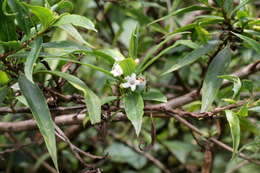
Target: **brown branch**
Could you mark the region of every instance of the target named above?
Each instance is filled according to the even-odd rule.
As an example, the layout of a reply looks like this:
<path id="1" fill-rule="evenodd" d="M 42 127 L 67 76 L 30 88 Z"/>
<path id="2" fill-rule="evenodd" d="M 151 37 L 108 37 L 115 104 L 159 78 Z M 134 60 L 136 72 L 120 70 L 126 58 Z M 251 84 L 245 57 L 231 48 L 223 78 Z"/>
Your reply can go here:
<path id="1" fill-rule="evenodd" d="M 171 109 L 171 112 L 179 115 L 183 117 L 204 118 L 211 117 L 225 110 L 229 109 L 233 109 L 238 107 L 246 103 L 245 101 L 242 101 L 235 104 L 227 105 L 229 106 L 220 107 L 215 109 L 211 112 L 197 113 L 188 112 L 178 109 Z M 10 131 L 15 132 L 32 130 L 37 129 L 37 127 L 36 122 L 32 119 L 28 120 L 27 120 L 16 122 L 0 122 L 0 132 L 3 131 Z M 66 125 L 81 124 L 84 118 L 85 114 L 77 113 L 70 113 L 72 114 L 68 114 L 57 116 L 55 118 L 55 123 L 58 125 L 62 125 L 62 126 Z M 154 108 L 150 106 L 148 106 L 144 108 L 145 112 L 145 116 L 149 116 L 151 112 L 157 113 L 159 114 L 153 114 L 154 119 L 155 118 L 170 118 L 172 117 L 161 113 L 164 111 L 165 107 Z M 86 108 L 85 105 L 78 105 L 80 106 L 64 107 L 58 107 L 54 109 L 50 109 L 53 111 L 62 112 L 74 112 L 79 110 L 83 110 Z M 126 116 L 124 115 L 122 116 L 118 116 L 113 118 L 112 121 L 115 121 L 114 122 L 127 120 Z M 29 112 L 29 109 L 21 108 L 20 109 L 16 109 L 15 112 L 20 112 L 25 110 Z M 14 111 L 9 108 L 5 108 L 7 109 L 1 111 L 3 111 L 13 113 L 13 112 Z M 117 111 L 121 109 L 112 107 L 109 111 Z"/>
<path id="2" fill-rule="evenodd" d="M 14 122 L 0 122 L 0 131 L 11 131 L 16 132 L 29 130 L 36 129 L 36 122 L 33 120 L 24 120 L 26 121 Z M 85 116 L 85 114 L 71 114 L 69 115 L 64 115 L 56 117 L 55 118 L 55 123 L 58 125 L 66 125 L 77 124 L 81 124 Z M 191 124 L 186 120 L 177 114 L 176 113 L 176 112 L 171 109 L 161 109 L 168 115 L 175 118 L 176 119 L 185 125 L 193 131 L 198 134 L 202 136 L 206 136 L 206 134 L 204 134 L 196 127 Z M 221 147 L 228 151 L 233 152 L 233 149 L 227 145 L 219 141 L 215 138 L 209 138 L 208 140 Z M 253 163 L 258 164 L 260 165 L 260 161 L 252 159 L 242 153 L 239 153 L 238 156 Z M 114 120 L 116 121 L 120 121 L 125 120 L 126 116 L 124 116 L 119 119 Z M 86 127 L 90 127 L 90 124 L 87 124 Z"/>
<path id="3" fill-rule="evenodd" d="M 213 150 L 212 152 L 213 147 L 212 143 L 208 142 L 207 140 L 204 147 L 205 152 L 204 150 L 204 159 L 202 167 L 202 171 L 200 172 L 205 173 L 210 173 L 212 172 L 214 157 Z"/>
<path id="4" fill-rule="evenodd" d="M 37 129 L 37 125 L 35 120 L 31 119 L 29 120 L 22 121 L 16 122 L 0 122 L 0 131 L 6 131 L 15 132 L 24 131 L 33 130 Z M 68 115 L 64 115 L 55 117 L 55 123 L 58 125 L 66 125 L 81 124 L 85 116 L 85 114 L 77 114 L 79 115 L 74 114 L 70 114 Z"/>

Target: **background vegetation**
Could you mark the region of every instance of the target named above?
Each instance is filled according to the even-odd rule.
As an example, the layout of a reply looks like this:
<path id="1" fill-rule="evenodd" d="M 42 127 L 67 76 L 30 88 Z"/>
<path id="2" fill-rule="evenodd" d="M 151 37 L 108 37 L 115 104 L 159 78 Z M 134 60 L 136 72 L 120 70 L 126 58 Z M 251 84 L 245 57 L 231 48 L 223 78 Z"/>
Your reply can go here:
<path id="1" fill-rule="evenodd" d="M 147 173 L 175 172 L 258 173 L 260 169 L 260 138 L 259 134 L 260 118 L 260 72 L 260 3 L 256 0 L 157 0 L 150 1 L 120 0 L 0 0 L 0 149 L 0 172 L 10 173 L 35 172 L 90 173 L 94 172 Z"/>

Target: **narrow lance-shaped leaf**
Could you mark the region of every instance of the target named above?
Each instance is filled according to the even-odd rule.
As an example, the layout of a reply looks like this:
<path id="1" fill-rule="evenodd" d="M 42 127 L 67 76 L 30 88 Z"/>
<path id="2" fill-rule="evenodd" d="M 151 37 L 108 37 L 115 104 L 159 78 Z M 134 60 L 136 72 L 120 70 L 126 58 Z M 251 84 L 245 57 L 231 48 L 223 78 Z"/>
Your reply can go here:
<path id="1" fill-rule="evenodd" d="M 178 62 L 164 72 L 163 73 L 162 75 L 164 75 L 177 70 L 181 68 L 194 62 L 200 58 L 204 55 L 211 52 L 217 48 L 218 44 L 218 42 L 214 41 L 215 42 L 210 42 L 194 50 L 190 53 L 185 56 L 177 61 Z"/>
<path id="2" fill-rule="evenodd" d="M 139 27 L 137 26 L 136 28 L 132 33 L 129 46 L 129 57 L 134 58 L 134 59 L 137 58 L 138 48 L 138 43 Z"/>
<path id="3" fill-rule="evenodd" d="M 114 77 L 111 73 L 111 72 L 97 66 L 90 64 L 81 62 L 76 60 L 64 58 L 45 58 L 45 60 L 55 60 L 66 61 L 75 63 L 80 64 L 82 65 L 90 68 L 101 72 L 105 74 L 114 78 Z"/>
<path id="4" fill-rule="evenodd" d="M 240 4 L 238 5 L 231 11 L 230 16 L 231 16 L 236 12 L 247 4 L 253 0 L 240 0 Z"/>
<path id="5" fill-rule="evenodd" d="M 30 33 L 30 27 L 32 23 L 31 22 L 28 10 L 21 2 L 22 1 L 16 0 L 8 0 L 8 4 L 13 12 L 16 14 L 15 17 L 17 21 L 18 25 L 18 27 L 20 27 L 28 36 Z"/>
<path id="6" fill-rule="evenodd" d="M 7 16 L 4 14 L 2 8 L 0 11 L 0 19 L 1 23 L 0 28 L 0 40 L 4 42 L 13 41 L 17 39 L 16 30 L 16 29 L 13 18 L 12 16 Z M 0 1 L 0 7 L 2 7 L 3 1 Z M 9 48 L 7 47 L 4 49 L 7 51 L 9 51 Z"/>
<path id="7" fill-rule="evenodd" d="M 217 54 L 209 65 L 205 78 L 203 82 L 202 91 L 201 89 L 202 95 L 202 103 L 201 112 L 203 112 L 208 111 L 212 104 L 217 94 L 222 82 L 222 79 L 218 78 L 218 76 L 222 75 L 228 66 L 230 62 L 231 57 L 231 53 L 229 47 L 230 46 L 227 46 Z"/>
<path id="8" fill-rule="evenodd" d="M 225 0 L 223 6 L 226 13 L 228 14 L 232 11 L 233 7 L 233 0 Z"/>
<path id="9" fill-rule="evenodd" d="M 232 75 L 221 75 L 223 76 L 219 76 L 219 78 L 228 80 L 232 82 L 233 84 L 233 89 L 232 89 L 234 93 L 233 94 L 233 98 L 235 98 L 239 92 L 241 88 L 242 84 L 239 78 L 239 77 Z"/>
<path id="10" fill-rule="evenodd" d="M 243 40 L 249 45 L 251 46 L 249 47 L 252 47 L 260 56 L 260 42 L 257 41 L 253 39 L 243 35 L 237 33 L 231 32 L 238 37 Z"/>
<path id="11" fill-rule="evenodd" d="M 210 11 L 214 9 L 212 8 L 203 6 L 199 6 L 196 5 L 192 6 L 191 6 L 176 10 L 177 11 L 169 12 L 171 13 L 167 15 L 152 22 L 147 25 L 150 25 L 160 21 L 168 19 L 169 17 L 183 14 L 193 11 L 203 10 L 208 11 Z"/>
<path id="12" fill-rule="evenodd" d="M 140 72 L 142 72 L 156 61 L 165 54 L 174 48 L 180 45 L 184 45 L 191 48 L 197 48 L 197 45 L 191 41 L 187 40 L 179 40 L 177 41 L 172 45 L 164 49 L 157 55 L 151 59 L 145 64 L 144 65 L 141 69 Z"/>
<path id="13" fill-rule="evenodd" d="M 140 132 L 142 124 L 142 120 L 144 112 L 143 110 L 144 108 L 144 104 L 142 96 L 138 93 L 133 92 L 125 97 L 124 98 L 124 105 L 125 111 L 129 120 L 130 120 L 135 129 L 135 131 L 137 135 L 138 136 Z"/>
<path id="14" fill-rule="evenodd" d="M 42 47 L 42 39 L 43 38 L 39 37 L 35 39 L 32 44 L 32 48 L 26 60 L 25 65 L 25 70 L 24 68 L 25 75 L 27 78 L 28 79 L 32 82 L 33 82 L 32 73 L 33 75 L 33 68 L 34 64 L 36 61 L 38 57 Z"/>
<path id="15" fill-rule="evenodd" d="M 72 14 L 67 14 L 69 15 L 64 15 L 53 25 L 55 26 L 59 26 L 67 24 L 73 24 L 71 25 L 82 27 L 86 29 L 92 30 L 96 32 L 97 32 L 93 23 L 91 20 L 83 16 Z"/>
<path id="16" fill-rule="evenodd" d="M 29 8 L 31 12 L 37 16 L 40 21 L 40 22 L 42 25 L 42 30 L 44 30 L 48 28 L 57 18 L 58 17 L 54 15 L 56 14 L 54 13 L 49 9 L 45 7 L 39 6 L 30 5 L 26 3 L 22 3 Z"/>
<path id="17" fill-rule="evenodd" d="M 142 62 L 138 65 L 137 70 L 138 74 L 139 73 L 141 69 L 151 58 L 155 52 L 162 48 L 163 45 L 172 39 L 177 35 L 181 34 L 190 33 L 188 32 L 180 32 L 178 33 L 174 33 L 168 36 L 162 41 L 158 44 L 150 49 L 147 53 L 145 57 L 143 58 Z"/>
<path id="18" fill-rule="evenodd" d="M 259 132 L 258 124 L 253 122 L 246 117 L 243 117 L 239 116 L 239 120 L 240 128 L 243 130 L 244 129 L 248 131 L 253 133 L 258 136 L 260 135 L 260 130 Z"/>
<path id="19" fill-rule="evenodd" d="M 64 1 L 60 1 L 52 6 L 51 9 L 53 11 L 58 11 L 58 12 L 63 14 L 63 13 L 67 12 L 71 12 L 73 10 L 74 6 L 73 2 L 72 2 L 68 0 L 62 0 Z"/>
<path id="20" fill-rule="evenodd" d="M 233 153 L 232 157 L 233 159 L 238 150 L 240 141 L 240 126 L 239 119 L 237 115 L 233 113 L 234 112 L 230 110 L 226 110 L 225 112 L 227 120 L 229 124 L 231 132 L 231 134 L 233 142 Z"/>
<path id="21" fill-rule="evenodd" d="M 20 47 L 21 45 L 22 44 L 18 41 L 8 41 L 6 42 L 0 41 L 0 45 L 5 46 L 8 48 L 12 49 L 16 49 Z"/>
<path id="22" fill-rule="evenodd" d="M 35 120 L 38 127 L 44 139 L 47 148 L 53 161 L 56 168 L 58 171 L 57 154 L 55 132 L 54 123 L 51 117 L 51 115 L 44 96 L 42 92 L 38 86 L 30 81 L 22 74 L 19 78 L 18 80 L 21 91 L 25 98 L 27 102 Z"/>
<path id="23" fill-rule="evenodd" d="M 6 86 L 4 86 L 0 88 L 0 105 L 1 105 L 3 101 L 4 101 L 6 96 L 7 96 L 8 92 L 8 87 Z"/>
<path id="24" fill-rule="evenodd" d="M 93 48 L 93 46 L 89 44 L 89 43 L 85 41 L 76 28 L 70 24 L 63 24 L 65 25 L 57 26 L 67 32 L 69 34 L 75 39 L 79 42 L 84 44 L 91 48 Z"/>
<path id="25" fill-rule="evenodd" d="M 89 89 L 83 81 L 76 77 L 70 74 L 57 71 L 39 71 L 39 73 L 47 73 L 58 76 L 65 79 L 73 86 L 84 93 L 85 102 L 87 107 L 87 108 L 91 123 L 93 124 L 98 123 L 101 121 L 101 101 L 97 95 L 91 90 Z"/>

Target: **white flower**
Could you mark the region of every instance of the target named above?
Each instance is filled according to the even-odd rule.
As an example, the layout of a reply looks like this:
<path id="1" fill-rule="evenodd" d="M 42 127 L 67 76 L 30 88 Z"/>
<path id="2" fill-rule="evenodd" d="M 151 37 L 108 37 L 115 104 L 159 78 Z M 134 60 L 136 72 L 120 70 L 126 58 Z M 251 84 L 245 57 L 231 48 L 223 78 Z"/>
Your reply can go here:
<path id="1" fill-rule="evenodd" d="M 17 83 L 13 84 L 11 87 L 13 90 L 15 92 L 20 90 L 19 84 Z"/>
<path id="2" fill-rule="evenodd" d="M 113 76 L 117 77 L 122 75 L 123 74 L 123 70 L 122 69 L 118 63 L 115 63 L 112 68 L 111 72 L 113 75 Z"/>
<path id="3" fill-rule="evenodd" d="M 131 88 L 132 92 L 133 91 L 137 88 L 135 87 L 140 84 L 140 82 L 137 78 L 136 80 L 136 74 L 134 73 L 132 73 L 131 76 L 124 77 L 126 78 L 124 79 L 128 82 L 122 83 L 124 84 L 121 84 L 123 88 Z"/>

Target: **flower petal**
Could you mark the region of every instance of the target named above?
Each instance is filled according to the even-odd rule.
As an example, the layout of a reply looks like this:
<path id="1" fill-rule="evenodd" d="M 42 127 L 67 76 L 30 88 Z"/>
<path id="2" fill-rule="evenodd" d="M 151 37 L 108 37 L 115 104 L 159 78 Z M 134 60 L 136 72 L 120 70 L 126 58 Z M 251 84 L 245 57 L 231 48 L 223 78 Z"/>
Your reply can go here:
<path id="1" fill-rule="evenodd" d="M 124 83 L 123 83 L 120 85 L 124 88 L 129 88 L 130 86 L 128 82 Z"/>
<path id="2" fill-rule="evenodd" d="M 135 91 L 136 87 L 136 85 L 131 85 L 130 88 L 131 86 L 131 91 Z"/>

